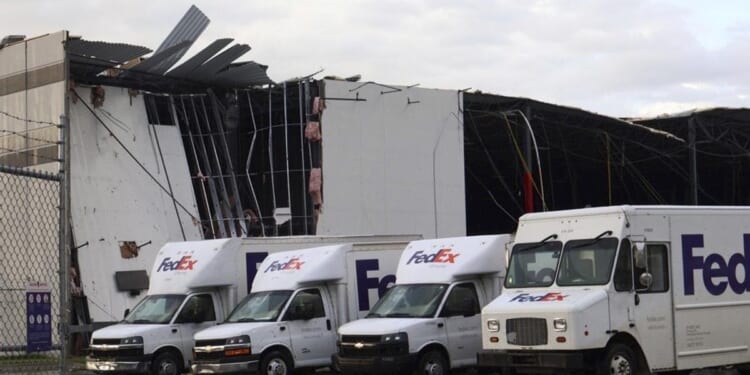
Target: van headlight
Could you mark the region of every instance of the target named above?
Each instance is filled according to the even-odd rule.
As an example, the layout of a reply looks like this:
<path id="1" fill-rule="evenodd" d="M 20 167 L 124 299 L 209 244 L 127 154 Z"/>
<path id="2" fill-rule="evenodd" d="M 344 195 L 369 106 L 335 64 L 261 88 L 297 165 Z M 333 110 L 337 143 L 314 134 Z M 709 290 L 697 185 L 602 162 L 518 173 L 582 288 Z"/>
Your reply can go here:
<path id="1" fill-rule="evenodd" d="M 120 342 L 121 345 L 142 345 L 143 343 L 143 337 L 141 336 L 132 336 L 134 337 L 129 337 L 121 339 Z"/>
<path id="2" fill-rule="evenodd" d="M 488 319 L 486 325 L 487 323 L 487 327 L 488 331 L 493 332 L 499 332 L 500 330 L 500 322 L 496 319 Z"/>
<path id="3" fill-rule="evenodd" d="M 240 335 L 242 336 L 237 336 L 229 338 L 226 341 L 226 345 L 241 345 L 246 344 L 244 345 L 250 344 L 250 339 L 248 335 Z"/>
<path id="4" fill-rule="evenodd" d="M 560 318 L 555 318 L 553 321 L 553 327 L 555 331 L 560 332 L 565 332 L 567 329 L 567 323 L 566 319 Z"/>
<path id="5" fill-rule="evenodd" d="M 407 333 L 403 332 L 399 332 L 401 333 L 383 335 L 381 338 L 381 342 L 384 343 L 389 344 L 404 343 L 408 342 L 408 338 Z"/>

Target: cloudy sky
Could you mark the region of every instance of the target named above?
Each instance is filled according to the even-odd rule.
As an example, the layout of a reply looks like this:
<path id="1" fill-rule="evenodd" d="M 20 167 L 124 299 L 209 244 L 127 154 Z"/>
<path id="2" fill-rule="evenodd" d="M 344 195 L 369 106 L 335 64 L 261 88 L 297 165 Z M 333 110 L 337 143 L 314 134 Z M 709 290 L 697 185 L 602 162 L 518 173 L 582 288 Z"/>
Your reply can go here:
<path id="1" fill-rule="evenodd" d="M 361 74 L 364 79 L 385 83 L 451 89 L 470 89 L 512 96 L 524 96 L 616 116 L 645 116 L 709 106 L 750 107 L 750 2 L 743 0 L 535 0 L 259 0 L 129 1 L 0 0 L 0 35 L 19 34 L 33 36 L 64 29 L 88 39 L 133 43 L 155 49 L 192 3 L 198 6 L 212 21 L 188 56 L 219 37 L 231 37 L 254 48 L 241 59 L 268 64 L 270 78 L 279 81 L 325 69 L 319 76 Z"/>

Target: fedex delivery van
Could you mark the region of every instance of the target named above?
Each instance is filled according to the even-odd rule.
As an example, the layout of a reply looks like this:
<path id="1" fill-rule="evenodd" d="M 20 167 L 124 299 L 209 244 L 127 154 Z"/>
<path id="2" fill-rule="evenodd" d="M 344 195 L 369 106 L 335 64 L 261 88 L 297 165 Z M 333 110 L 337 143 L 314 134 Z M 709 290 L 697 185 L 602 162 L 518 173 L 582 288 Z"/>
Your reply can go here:
<path id="1" fill-rule="evenodd" d="M 489 235 L 412 241 L 404 251 L 398 265 L 396 284 L 382 297 L 365 318 L 343 325 L 339 330 L 338 352 L 334 360 L 343 373 L 388 374 L 404 374 L 415 373 L 431 375 L 449 374 L 450 369 L 476 365 L 476 354 L 481 348 L 480 309 L 499 294 L 506 263 L 506 246 L 511 240 L 511 235 Z"/>
<path id="2" fill-rule="evenodd" d="M 158 252 L 148 281 L 149 285 L 146 295 L 126 316 L 120 323 L 95 331 L 92 336 L 86 368 L 98 372 L 125 372 L 163 374 L 177 374 L 189 368 L 192 362 L 193 335 L 198 331 L 224 321 L 239 299 L 246 295 L 258 271 L 258 265 L 270 254 L 296 249 L 339 243 L 354 243 L 353 247 L 368 246 L 399 252 L 411 240 L 418 236 L 387 236 L 316 237 L 310 236 L 211 240 L 168 243 Z M 353 264 L 353 274 L 357 281 L 360 309 L 367 310 L 395 279 L 396 259 L 386 263 L 387 259 L 362 257 Z"/>
<path id="3" fill-rule="evenodd" d="M 365 315 L 370 306 L 395 280 L 394 272 L 403 247 L 344 244 L 270 254 L 260 266 L 250 294 L 239 303 L 223 324 L 197 332 L 194 337 L 194 363 L 191 368 L 195 374 L 210 373 L 256 372 L 284 375 L 300 369 L 307 370 L 331 366 L 331 357 L 336 348 L 336 330 L 341 324 Z M 378 272 L 360 272 L 361 266 L 368 266 Z"/>
<path id="4" fill-rule="evenodd" d="M 591 369 L 600 374 L 643 374 L 740 365 L 750 362 L 750 326 L 743 321 L 750 313 L 750 207 L 617 206 L 528 214 L 520 219 L 501 296 L 484 308 L 482 314 L 483 350 L 477 355 L 480 365 L 501 367 L 511 371 L 562 373 Z"/>

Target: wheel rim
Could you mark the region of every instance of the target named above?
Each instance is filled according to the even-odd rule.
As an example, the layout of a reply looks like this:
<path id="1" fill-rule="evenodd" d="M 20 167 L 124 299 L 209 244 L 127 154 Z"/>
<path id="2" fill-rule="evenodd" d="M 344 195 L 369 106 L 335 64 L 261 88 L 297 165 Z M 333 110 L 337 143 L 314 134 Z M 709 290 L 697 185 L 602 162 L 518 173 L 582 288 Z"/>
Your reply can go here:
<path id="1" fill-rule="evenodd" d="M 177 365 L 174 361 L 166 360 L 159 363 L 158 370 L 158 374 L 161 375 L 178 375 L 177 366 Z"/>
<path id="2" fill-rule="evenodd" d="M 424 371 L 425 375 L 443 375 L 443 367 L 439 360 L 433 358 L 428 361 L 425 365 Z"/>
<path id="3" fill-rule="evenodd" d="M 630 362 L 628 358 L 620 354 L 615 354 L 612 358 L 610 364 L 610 374 L 617 375 L 630 375 L 632 374 Z"/>
<path id="4" fill-rule="evenodd" d="M 287 375 L 287 368 L 286 364 L 282 359 L 278 358 L 273 358 L 268 362 L 267 369 L 267 375 Z"/>

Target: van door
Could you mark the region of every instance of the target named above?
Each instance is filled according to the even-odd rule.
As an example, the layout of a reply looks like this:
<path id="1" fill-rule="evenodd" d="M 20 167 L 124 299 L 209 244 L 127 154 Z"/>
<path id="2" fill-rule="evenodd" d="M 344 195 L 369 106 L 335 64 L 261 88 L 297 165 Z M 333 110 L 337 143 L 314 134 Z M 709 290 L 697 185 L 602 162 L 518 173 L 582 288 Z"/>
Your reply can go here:
<path id="1" fill-rule="evenodd" d="M 336 352 L 336 331 L 332 324 L 332 311 L 333 307 L 324 301 L 330 301 L 327 291 L 316 288 L 298 290 L 287 308 L 283 320 L 287 322 L 294 359 L 295 367 L 304 366 L 324 366 L 330 364 L 331 355 Z"/>
<path id="2" fill-rule="evenodd" d="M 178 330 L 181 338 L 181 349 L 186 362 L 191 362 L 192 358 L 193 338 L 194 334 L 201 330 L 212 326 L 216 324 L 216 306 L 212 294 L 206 293 L 190 295 L 183 304 L 175 319 L 172 327 L 172 331 Z"/>
<path id="3" fill-rule="evenodd" d="M 439 316 L 444 319 L 448 348 L 452 367 L 471 365 L 476 364 L 476 353 L 481 350 L 481 331 L 480 314 L 481 310 L 476 288 L 473 282 L 454 284 L 448 294 Z"/>
<path id="4" fill-rule="evenodd" d="M 635 323 L 643 350 L 652 369 L 665 369 L 675 367 L 675 351 L 673 326 L 673 302 L 672 289 L 670 284 L 669 247 L 666 243 L 647 243 L 645 249 L 645 259 L 638 260 L 634 253 L 634 280 L 636 292 L 635 303 Z M 641 276 L 645 273 L 651 274 L 652 281 L 650 285 L 643 285 Z"/>

